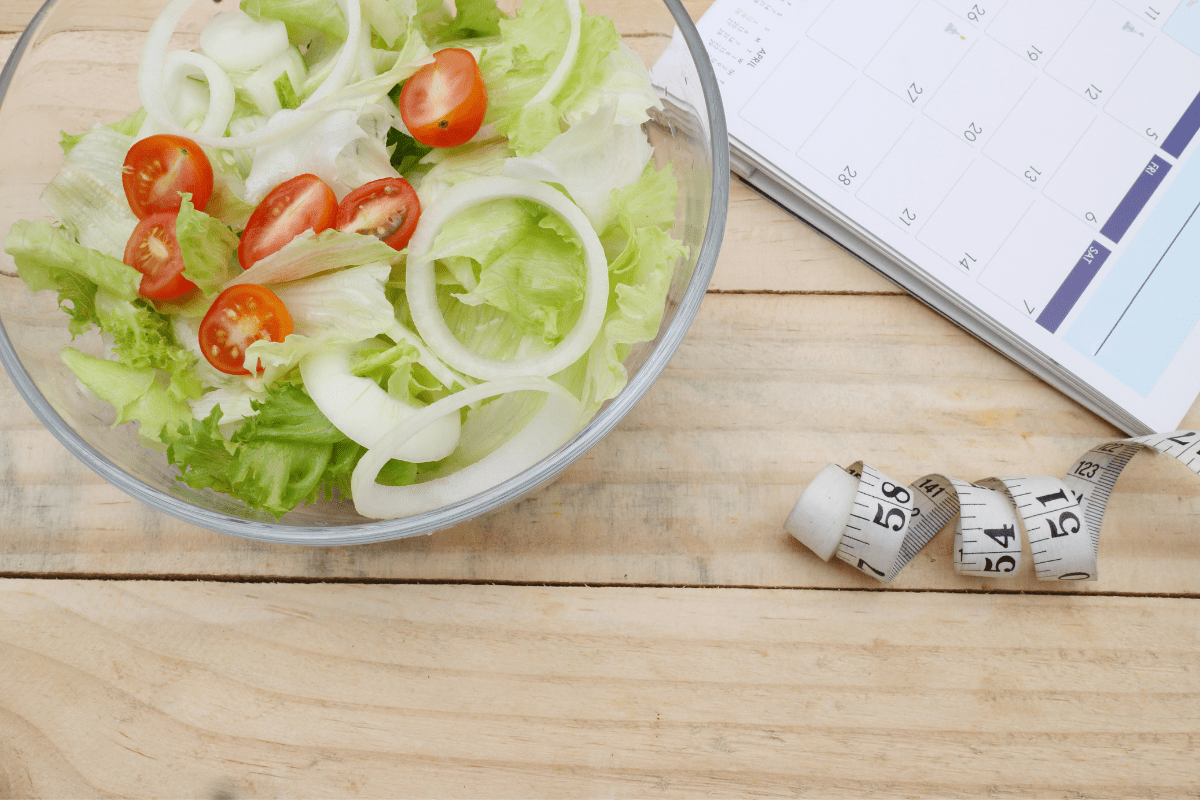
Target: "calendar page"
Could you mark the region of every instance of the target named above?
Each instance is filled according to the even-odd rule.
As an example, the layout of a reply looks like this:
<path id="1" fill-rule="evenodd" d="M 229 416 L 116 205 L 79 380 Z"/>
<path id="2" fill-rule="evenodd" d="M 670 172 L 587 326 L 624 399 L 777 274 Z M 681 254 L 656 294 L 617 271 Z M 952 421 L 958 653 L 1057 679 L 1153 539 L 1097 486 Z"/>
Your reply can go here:
<path id="1" fill-rule="evenodd" d="M 731 137 L 747 153 L 897 255 L 897 260 L 1045 357 L 1155 430 L 1173 429 L 1200 391 L 1200 159 L 1200 0 L 717 0 L 698 25 L 720 81 Z"/>

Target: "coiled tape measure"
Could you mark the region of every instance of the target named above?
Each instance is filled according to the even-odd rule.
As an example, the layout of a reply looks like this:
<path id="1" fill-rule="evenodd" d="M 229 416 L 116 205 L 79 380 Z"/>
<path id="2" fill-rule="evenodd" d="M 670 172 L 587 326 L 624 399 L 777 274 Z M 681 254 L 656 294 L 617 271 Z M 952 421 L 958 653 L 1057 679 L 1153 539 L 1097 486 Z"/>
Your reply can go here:
<path id="1" fill-rule="evenodd" d="M 906 486 L 860 461 L 846 469 L 828 464 L 802 494 L 786 521 L 784 529 L 824 560 L 837 558 L 886 584 L 947 524 L 957 516 L 953 555 L 955 572 L 982 577 L 1004 577 L 1018 573 L 1022 560 L 1021 527 L 1026 531 L 1038 580 L 1096 580 L 1099 533 L 1109 496 L 1122 470 L 1139 451 L 1149 449 L 1171 456 L 1200 476 L 1200 432 L 1185 430 L 1109 442 L 1088 451 L 1062 480 L 1051 477 L 1014 477 L 990 478 L 972 483 L 937 474 L 926 475 Z"/>

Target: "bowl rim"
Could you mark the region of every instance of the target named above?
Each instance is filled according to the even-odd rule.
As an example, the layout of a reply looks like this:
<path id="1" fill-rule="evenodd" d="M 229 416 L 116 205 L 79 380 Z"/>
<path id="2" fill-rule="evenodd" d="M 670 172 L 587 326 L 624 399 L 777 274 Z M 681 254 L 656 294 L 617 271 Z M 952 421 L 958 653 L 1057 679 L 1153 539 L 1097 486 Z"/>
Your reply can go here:
<path id="1" fill-rule="evenodd" d="M 302 526 L 246 519 L 199 507 L 145 484 L 99 453 L 68 425 L 46 400 L 23 365 L 0 319 L 0 359 L 19 393 L 46 428 L 88 468 L 125 493 L 172 517 L 214 531 L 261 542 L 315 546 L 338 546 L 380 542 L 432 533 L 461 523 L 509 503 L 546 484 L 603 438 L 623 419 L 659 377 L 690 328 L 709 286 L 725 230 L 730 188 L 728 139 L 724 109 L 716 76 L 695 26 L 680 0 L 664 0 L 697 68 L 708 117 L 712 162 L 711 203 L 705 232 L 691 279 L 662 338 L 627 385 L 576 436 L 540 462 L 492 488 L 457 503 L 407 517 L 338 526 Z M 17 41 L 0 73 L 0 107 L 6 97 L 18 64 L 59 0 L 45 0 Z"/>

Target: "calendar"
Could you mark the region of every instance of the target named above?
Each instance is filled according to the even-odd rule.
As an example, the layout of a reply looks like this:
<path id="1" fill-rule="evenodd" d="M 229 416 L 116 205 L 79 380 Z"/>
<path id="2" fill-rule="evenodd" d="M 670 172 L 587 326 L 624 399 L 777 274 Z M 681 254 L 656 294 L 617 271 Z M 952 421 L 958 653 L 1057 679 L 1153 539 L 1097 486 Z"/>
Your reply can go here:
<path id="1" fill-rule="evenodd" d="M 1132 434 L 1172 430 L 1200 392 L 1200 129 L 1200 0 L 716 0 L 697 26 L 718 78 L 737 172 L 842 242 L 917 296 Z M 663 59 L 677 58 L 683 43 L 678 35 Z"/>

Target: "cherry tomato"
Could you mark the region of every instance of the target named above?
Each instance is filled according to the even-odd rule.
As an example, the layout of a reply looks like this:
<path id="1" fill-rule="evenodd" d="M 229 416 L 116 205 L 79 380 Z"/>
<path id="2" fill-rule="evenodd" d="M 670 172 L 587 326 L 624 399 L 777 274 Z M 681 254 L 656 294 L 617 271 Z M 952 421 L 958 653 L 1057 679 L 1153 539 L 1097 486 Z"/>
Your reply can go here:
<path id="1" fill-rule="evenodd" d="M 249 269 L 256 262 L 278 251 L 298 235 L 311 228 L 317 234 L 335 225 L 338 204 L 336 197 L 331 188 L 315 175 L 302 174 L 279 185 L 269 192 L 253 212 L 241 237 L 238 249 L 239 262 L 244 269 Z"/>
<path id="2" fill-rule="evenodd" d="M 429 147 L 458 147 L 470 140 L 480 129 L 487 107 L 487 93 L 480 70 L 473 55 L 467 49 L 449 48 L 434 54 L 435 63 L 423 66 L 403 84 L 399 105 L 403 121 L 413 138 Z"/>
<path id="3" fill-rule="evenodd" d="M 385 178 L 365 184 L 347 195 L 338 206 L 336 228 L 341 231 L 375 236 L 396 250 L 401 250 L 406 246 L 416 227 L 420 216 L 420 203 L 417 195 L 410 183 L 402 178 Z"/>
<path id="4" fill-rule="evenodd" d="M 264 286 L 253 284 L 239 284 L 226 289 L 217 297 L 201 322 L 198 338 L 201 350 L 210 364 L 223 373 L 233 375 L 250 375 L 244 366 L 246 348 L 256 341 L 265 340 L 280 342 L 293 332 L 293 321 L 287 309 L 278 296 Z"/>
<path id="5" fill-rule="evenodd" d="M 139 220 L 160 212 L 178 211 L 182 203 L 180 193 L 190 193 L 193 206 L 200 211 L 205 210 L 212 194 L 214 177 L 211 164 L 200 146 L 187 138 L 164 134 L 149 137 L 135 143 L 127 153 L 122 172 L 122 182 L 129 205 Z"/>
<path id="6" fill-rule="evenodd" d="M 142 274 L 138 292 L 146 297 L 156 299 L 171 299 L 181 297 L 197 287 L 183 276 L 184 264 L 176 235 L 177 212 L 163 212 L 143 219 L 137 226 L 127 244 L 123 261 Z"/>

